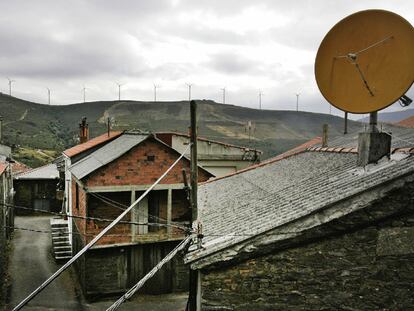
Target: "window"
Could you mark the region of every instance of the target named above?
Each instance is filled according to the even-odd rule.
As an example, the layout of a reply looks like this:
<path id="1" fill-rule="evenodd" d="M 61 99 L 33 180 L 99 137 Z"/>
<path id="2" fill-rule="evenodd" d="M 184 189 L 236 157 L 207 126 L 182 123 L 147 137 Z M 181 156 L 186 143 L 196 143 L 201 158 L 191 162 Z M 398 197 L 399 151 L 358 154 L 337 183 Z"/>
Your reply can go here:
<path id="1" fill-rule="evenodd" d="M 147 157 L 147 161 L 153 161 L 151 162 L 155 161 L 155 155 L 148 155 Z"/>

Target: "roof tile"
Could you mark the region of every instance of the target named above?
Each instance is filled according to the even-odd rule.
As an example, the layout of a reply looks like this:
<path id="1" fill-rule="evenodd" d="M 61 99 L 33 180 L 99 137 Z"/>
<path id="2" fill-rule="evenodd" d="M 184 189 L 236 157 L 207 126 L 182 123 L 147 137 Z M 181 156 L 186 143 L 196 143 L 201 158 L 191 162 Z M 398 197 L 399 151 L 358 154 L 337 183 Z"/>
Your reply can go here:
<path id="1" fill-rule="evenodd" d="M 90 141 L 84 142 L 86 143 L 79 144 L 64 151 L 63 152 L 66 156 L 71 157 L 72 157 L 92 148 L 100 144 L 117 137 L 121 135 L 124 132 L 120 131 L 111 131 L 109 137 L 107 133 L 101 135 L 89 140 Z"/>

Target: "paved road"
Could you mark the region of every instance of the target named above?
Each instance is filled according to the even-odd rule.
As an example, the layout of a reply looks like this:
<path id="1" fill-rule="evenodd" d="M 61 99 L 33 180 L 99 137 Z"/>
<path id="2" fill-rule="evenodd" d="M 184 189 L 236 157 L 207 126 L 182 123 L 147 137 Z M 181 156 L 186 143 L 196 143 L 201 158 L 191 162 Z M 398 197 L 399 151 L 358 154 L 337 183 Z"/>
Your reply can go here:
<path id="1" fill-rule="evenodd" d="M 51 234 L 37 233 L 27 231 L 15 230 L 13 241 L 13 247 L 10 262 L 11 286 L 11 291 L 9 307 L 10 309 L 16 305 L 59 268 L 61 266 L 56 264 L 51 254 Z M 81 293 L 78 285 L 72 277 L 73 271 L 66 271 L 30 302 L 23 310 L 31 311 L 50 310 L 66 310 L 91 311 L 106 310 L 118 297 L 104 301 L 91 303 L 86 302 Z M 171 295 L 147 296 L 136 296 L 133 301 L 125 302 L 119 310 L 138 310 L 153 311 L 176 310 L 184 310 L 187 296 L 186 294 L 169 294 Z M 50 230 L 50 217 L 26 216 L 24 217 L 15 217 L 15 227 L 28 228 L 38 230 Z"/>
<path id="2" fill-rule="evenodd" d="M 51 234 L 37 233 L 27 231 L 15 230 L 11 257 L 10 262 L 11 286 L 10 306 L 12 307 L 16 305 L 59 268 L 55 262 L 51 254 Z M 65 271 L 62 275 L 30 302 L 23 310 L 84 310 L 81 301 L 81 297 L 77 295 L 69 271 Z M 15 227 L 28 228 L 38 230 L 50 230 L 50 217 L 15 217 Z"/>

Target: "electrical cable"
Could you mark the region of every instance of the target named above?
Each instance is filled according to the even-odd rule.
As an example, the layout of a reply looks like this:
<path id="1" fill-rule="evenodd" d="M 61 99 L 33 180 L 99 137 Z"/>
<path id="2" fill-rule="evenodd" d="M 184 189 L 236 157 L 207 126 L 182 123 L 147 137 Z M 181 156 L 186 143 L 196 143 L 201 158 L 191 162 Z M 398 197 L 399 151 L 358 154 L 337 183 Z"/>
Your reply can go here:
<path id="1" fill-rule="evenodd" d="M 26 207 L 14 205 L 9 204 L 0 202 L 0 206 L 4 206 L 8 207 L 12 209 L 19 209 L 32 211 L 41 213 L 45 214 L 71 218 L 87 220 L 91 220 L 99 222 L 112 222 L 116 219 L 107 219 L 103 218 L 86 216 L 72 215 L 68 215 L 60 213 L 42 210 Z M 176 224 L 158 223 L 154 223 L 150 222 L 142 223 L 130 221 L 126 221 L 121 220 L 118 224 L 144 225 L 150 226 L 167 227 L 171 227 L 179 229 L 184 231 L 188 231 L 189 229 L 188 227 L 182 226 Z"/>

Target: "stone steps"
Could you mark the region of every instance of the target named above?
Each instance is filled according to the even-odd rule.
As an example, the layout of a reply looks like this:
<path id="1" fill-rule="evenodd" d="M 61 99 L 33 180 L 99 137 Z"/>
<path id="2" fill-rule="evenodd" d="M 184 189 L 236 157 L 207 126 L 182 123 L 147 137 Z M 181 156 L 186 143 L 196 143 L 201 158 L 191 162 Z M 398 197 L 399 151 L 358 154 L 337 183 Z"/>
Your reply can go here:
<path id="1" fill-rule="evenodd" d="M 72 248 L 70 244 L 69 237 L 68 225 L 68 221 L 60 218 L 52 218 L 51 221 L 52 241 L 52 245 L 53 253 L 55 260 L 67 260 L 72 258 Z"/>

